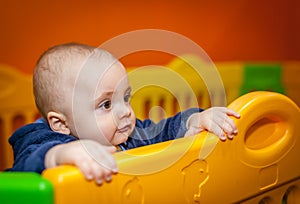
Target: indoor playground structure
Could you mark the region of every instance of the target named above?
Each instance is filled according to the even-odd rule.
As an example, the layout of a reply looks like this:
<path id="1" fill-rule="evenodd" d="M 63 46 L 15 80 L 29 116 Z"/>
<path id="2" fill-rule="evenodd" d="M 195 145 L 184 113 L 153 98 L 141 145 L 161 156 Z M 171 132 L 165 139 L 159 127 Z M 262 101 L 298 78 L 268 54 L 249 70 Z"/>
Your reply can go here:
<path id="1" fill-rule="evenodd" d="M 150 117 L 155 121 L 192 106 L 207 108 L 212 105 L 225 103 L 228 107 L 240 113 L 241 119 L 234 119 L 239 131 L 235 139 L 222 142 L 213 134 L 205 132 L 192 136 L 116 153 L 114 155 L 118 164 L 119 173 L 113 176 L 113 180 L 100 186 L 86 180 L 76 167 L 67 165 L 45 170 L 42 175 L 26 172 L 18 173 L 0 172 L 0 204 L 34 203 L 48 204 L 86 203 L 90 204 L 103 203 L 140 203 L 144 204 L 161 203 L 192 203 L 211 204 L 220 203 L 265 204 L 300 204 L 300 170 L 299 166 L 300 144 L 300 108 L 300 96 L 297 79 L 300 62 L 266 63 L 224 62 L 215 64 L 224 86 L 222 91 L 219 87 L 211 87 L 208 91 L 205 81 L 195 73 L 193 67 L 204 65 L 197 57 L 188 55 L 175 59 L 164 67 L 128 68 L 129 77 L 133 90 L 132 105 L 138 118 Z M 0 109 L 0 130 L 1 170 L 12 166 L 13 156 L 7 140 L 17 126 L 34 121 L 39 116 L 35 108 L 31 91 L 31 78 L 20 73 L 3 65 L 0 69 Z M 142 78 L 145 84 L 157 79 L 163 72 L 168 72 L 168 77 L 160 83 L 170 84 L 175 90 L 167 89 L 165 85 L 145 87 L 133 79 Z M 180 76 L 185 81 L 185 85 L 178 83 L 172 77 Z"/>

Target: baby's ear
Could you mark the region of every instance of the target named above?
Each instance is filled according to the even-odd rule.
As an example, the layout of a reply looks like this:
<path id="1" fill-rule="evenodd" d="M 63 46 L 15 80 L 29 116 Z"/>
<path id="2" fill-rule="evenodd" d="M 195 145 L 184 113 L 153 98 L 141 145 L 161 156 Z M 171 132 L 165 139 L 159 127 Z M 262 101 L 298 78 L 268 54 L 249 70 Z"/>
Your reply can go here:
<path id="1" fill-rule="evenodd" d="M 67 124 L 66 119 L 64 115 L 56 112 L 50 111 L 47 115 L 47 119 L 51 129 L 56 132 L 69 135 L 71 131 L 70 130 Z"/>

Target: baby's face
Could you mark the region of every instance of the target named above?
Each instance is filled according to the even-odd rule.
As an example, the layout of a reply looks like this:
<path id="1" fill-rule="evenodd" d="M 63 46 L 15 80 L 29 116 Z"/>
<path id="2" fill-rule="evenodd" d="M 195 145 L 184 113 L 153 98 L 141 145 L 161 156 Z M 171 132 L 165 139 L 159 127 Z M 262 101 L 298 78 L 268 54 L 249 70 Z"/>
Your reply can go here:
<path id="1" fill-rule="evenodd" d="M 136 117 L 130 104 L 131 89 L 126 71 L 121 63 L 117 62 L 104 71 L 88 70 L 85 75 L 83 70 L 77 78 L 72 95 L 73 101 L 71 113 L 73 117 L 68 116 L 69 119 L 72 118 L 70 125 L 71 133 L 81 139 L 90 139 L 95 140 L 105 145 L 117 145 L 126 141 L 128 137 L 134 130 Z"/>

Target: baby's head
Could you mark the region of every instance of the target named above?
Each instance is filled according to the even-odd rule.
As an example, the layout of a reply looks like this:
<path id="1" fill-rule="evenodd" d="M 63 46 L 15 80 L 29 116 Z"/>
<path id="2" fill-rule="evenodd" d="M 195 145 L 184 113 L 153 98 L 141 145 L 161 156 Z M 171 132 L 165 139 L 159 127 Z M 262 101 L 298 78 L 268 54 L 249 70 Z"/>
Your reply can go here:
<path id="1" fill-rule="evenodd" d="M 133 131 L 135 124 L 135 116 L 129 102 L 131 90 L 126 72 L 122 64 L 108 52 L 104 50 L 83 44 L 70 43 L 52 47 L 42 54 L 37 63 L 33 76 L 34 92 L 36 104 L 43 117 L 47 119 L 50 127 L 53 131 L 59 132 L 65 134 L 70 134 L 81 139 L 93 139 L 103 144 L 107 144 L 117 145 L 126 141 L 128 137 Z"/>

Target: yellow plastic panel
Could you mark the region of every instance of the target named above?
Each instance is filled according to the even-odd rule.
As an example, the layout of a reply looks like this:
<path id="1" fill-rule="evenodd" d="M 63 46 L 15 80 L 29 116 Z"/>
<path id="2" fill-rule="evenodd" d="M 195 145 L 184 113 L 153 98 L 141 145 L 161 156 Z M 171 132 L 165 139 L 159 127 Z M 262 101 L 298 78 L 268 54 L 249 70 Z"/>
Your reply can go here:
<path id="1" fill-rule="evenodd" d="M 178 57 L 171 61 L 167 66 L 178 73 L 182 78 L 182 79 L 188 83 L 192 91 L 192 94 L 196 96 L 198 106 L 203 108 L 207 108 L 211 106 L 211 95 L 215 87 L 210 87 L 211 89 L 208 88 L 207 82 L 211 82 L 213 77 L 212 71 L 216 71 L 215 67 L 211 64 L 202 60 L 202 59 L 195 55 L 190 55 L 186 54 Z M 202 79 L 209 79 L 209 81 L 205 81 Z"/>
<path id="2" fill-rule="evenodd" d="M 166 67 L 160 66 L 148 66 L 132 69 L 127 69 L 128 74 L 130 83 L 132 90 L 132 97 L 131 104 L 136 114 L 137 118 L 141 119 L 150 118 L 155 121 L 159 121 L 163 118 L 168 117 L 173 115 L 181 110 L 185 110 L 189 107 L 197 107 L 197 101 L 196 96 L 193 96 L 191 87 L 187 83 L 178 73 L 173 70 Z M 187 97 L 191 99 L 191 103 L 190 104 L 186 101 Z M 193 100 L 195 104 L 192 104 Z"/>
<path id="3" fill-rule="evenodd" d="M 244 204 L 255 204 L 253 203 L 262 204 L 299 204 L 300 202 L 300 179 L 297 179 L 284 184 L 283 185 L 269 191 L 263 193 L 247 200 L 242 201 L 239 203 Z"/>
<path id="4" fill-rule="evenodd" d="M 229 94 L 227 98 L 231 101 L 237 97 L 235 90 L 239 89 L 241 77 L 240 75 L 241 71 L 240 68 L 242 68 L 239 63 L 225 63 L 220 66 L 220 74 L 213 63 L 205 62 L 195 55 L 184 55 L 175 58 L 168 64 L 164 66 L 154 66 L 154 65 L 135 68 L 127 68 L 130 83 L 132 87 L 132 96 L 131 104 L 138 118 L 143 119 L 150 117 L 153 121 L 158 121 L 163 118 L 171 116 L 180 111 L 182 111 L 192 107 L 199 107 L 206 108 L 210 107 L 213 101 L 215 105 L 226 105 L 225 89 L 222 82 L 221 75 L 228 86 L 226 89 Z M 205 81 L 201 78 L 209 79 Z"/>
<path id="5" fill-rule="evenodd" d="M 299 139 L 300 129 L 298 122 L 300 118 L 300 114 L 298 106 L 285 96 L 277 93 L 267 92 L 254 92 L 245 95 L 234 101 L 229 107 L 239 112 L 242 116 L 240 120 L 235 120 L 239 130 L 238 136 L 232 141 L 217 146 L 213 152 L 207 159 L 211 167 L 209 182 L 203 188 L 202 192 L 205 198 L 205 202 L 217 203 L 220 198 L 224 199 L 225 203 L 233 203 L 250 198 L 253 196 L 267 191 L 299 177 L 300 170 L 297 166 L 299 159 L 300 146 Z M 213 197 L 218 191 L 219 198 Z M 212 167 L 220 166 L 216 169 Z"/>
<path id="6" fill-rule="evenodd" d="M 0 152 L 1 157 L 0 160 L 0 170 L 7 168 L 12 166 L 13 161 L 13 157 L 12 150 L 8 142 L 8 139 L 15 129 L 22 125 L 28 123 L 33 122 L 36 117 L 37 113 L 33 97 L 32 85 L 31 76 L 23 74 L 11 67 L 4 65 L 0 65 Z"/>
<path id="7" fill-rule="evenodd" d="M 226 96 L 227 104 L 229 104 L 239 97 L 240 95 L 240 89 L 242 84 L 243 76 L 243 64 L 242 62 L 234 61 L 231 61 L 227 62 L 216 62 L 215 64 L 222 79 L 224 85 Z"/>
<path id="8" fill-rule="evenodd" d="M 283 71 L 283 83 L 285 88 L 286 94 L 289 97 L 298 104 L 299 107 L 300 105 L 300 83 L 299 79 L 300 73 L 300 61 L 286 61 L 282 63 Z"/>
<path id="9" fill-rule="evenodd" d="M 275 201 L 270 203 L 281 203 L 283 193 L 275 197 L 277 190 L 281 192 L 287 192 L 285 187 L 292 189 L 293 195 L 289 199 L 300 200 L 300 194 L 295 190 L 289 187 L 294 186 L 299 187 L 299 183 L 294 183 L 300 176 L 299 162 L 300 146 L 299 140 L 300 128 L 299 124 L 300 118 L 300 112 L 298 106 L 289 99 L 281 94 L 268 92 L 255 92 L 244 95 L 228 106 L 241 114 L 241 119 L 235 121 L 238 127 L 239 132 L 235 139 L 222 142 L 215 136 L 204 132 L 196 136 L 165 142 L 114 154 L 119 167 L 119 173 L 113 177 L 113 181 L 100 186 L 85 180 L 77 168 L 70 166 L 64 166 L 44 171 L 42 175 L 53 183 L 55 190 L 55 204 L 80 203 L 143 203 L 147 204 L 158 203 L 204 203 L 208 204 L 223 203 L 255 203 L 265 196 L 271 196 Z"/>

